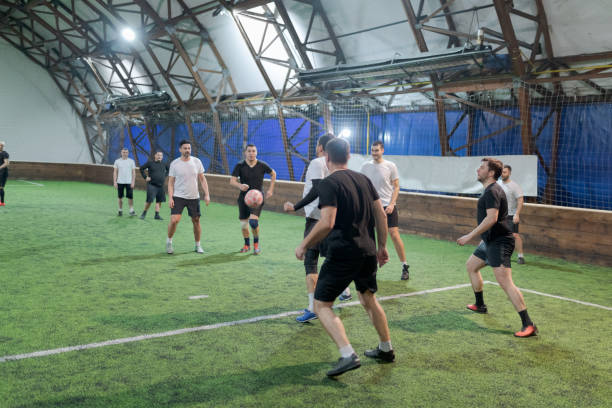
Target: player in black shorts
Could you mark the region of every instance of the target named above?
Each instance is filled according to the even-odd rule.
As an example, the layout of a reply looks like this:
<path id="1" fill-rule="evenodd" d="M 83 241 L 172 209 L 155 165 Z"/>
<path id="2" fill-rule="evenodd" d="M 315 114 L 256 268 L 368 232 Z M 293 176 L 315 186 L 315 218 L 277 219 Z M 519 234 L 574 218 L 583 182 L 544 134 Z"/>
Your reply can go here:
<path id="1" fill-rule="evenodd" d="M 321 268 L 315 291 L 314 309 L 322 324 L 339 349 L 341 356 L 334 368 L 326 373 L 331 377 L 360 367 L 360 361 L 348 340 L 342 322 L 332 309 L 333 302 L 353 280 L 361 301 L 378 333 L 380 342 L 376 349 L 366 351 L 365 356 L 388 362 L 393 361 L 395 357 L 390 340 L 389 330 L 385 313 L 374 294 L 377 290 L 376 274 L 377 264 L 381 266 L 388 262 L 389 257 L 386 247 L 386 241 L 388 232 L 384 210 L 375 188 L 366 176 L 348 169 L 349 145 L 345 139 L 335 138 L 326 144 L 326 161 L 331 174 L 319 183 L 319 206 L 321 210 L 320 220 L 297 248 L 295 252 L 298 259 L 303 260 L 307 249 L 316 245 L 325 238 L 323 248 L 326 258 Z"/>
<path id="2" fill-rule="evenodd" d="M 264 203 L 260 206 L 256 208 L 251 208 L 246 205 L 244 201 L 244 197 L 248 191 L 254 189 L 262 191 L 264 176 L 266 174 L 270 174 L 270 187 L 265 194 L 265 199 L 270 198 L 273 194 L 276 177 L 276 173 L 267 163 L 257 159 L 257 149 L 255 145 L 249 144 L 245 150 L 245 159 L 237 164 L 232 172 L 232 176 L 230 180 L 230 185 L 237 187 L 240 191 L 237 201 L 239 210 L 239 218 L 241 225 L 242 234 L 244 239 L 244 245 L 240 252 L 242 253 L 250 251 L 250 238 L 248 228 L 250 224 L 253 235 L 254 249 L 255 256 L 261 252 L 259 245 L 259 217 Z"/>
<path id="3" fill-rule="evenodd" d="M 530 318 L 521 292 L 515 285 L 512 279 L 511 266 L 511 256 L 514 249 L 514 238 L 506 220 L 508 209 L 507 198 L 501 186 L 496 182 L 502 172 L 502 162 L 492 158 L 484 158 L 477 171 L 478 179 L 484 186 L 484 192 L 478 201 L 477 219 L 478 225 L 474 230 L 458 239 L 457 243 L 462 246 L 479 235 L 482 240 L 477 248 L 467 261 L 466 265 L 477 303 L 468 305 L 468 309 L 478 313 L 487 313 L 487 308 L 483 299 L 483 281 L 479 270 L 488 264 L 493 268 L 496 279 L 500 286 L 505 292 L 522 319 L 522 329 L 514 334 L 517 337 L 529 337 L 537 334 L 537 328 Z"/>
<path id="4" fill-rule="evenodd" d="M 147 183 L 147 194 L 145 206 L 143 212 L 140 217 L 140 219 L 144 220 L 147 212 L 154 200 L 156 201 L 155 208 L 155 220 L 163 220 L 159 214 L 161 206 L 161 203 L 166 201 L 166 198 L 164 188 L 164 183 L 169 171 L 169 164 L 163 161 L 163 152 L 157 150 L 153 161 L 149 160 L 144 165 L 140 167 L 141 174 Z"/>
<path id="5" fill-rule="evenodd" d="M 5 142 L 0 140 L 0 206 L 5 206 L 5 192 L 4 190 L 8 176 L 9 156 L 8 152 L 4 151 Z"/>

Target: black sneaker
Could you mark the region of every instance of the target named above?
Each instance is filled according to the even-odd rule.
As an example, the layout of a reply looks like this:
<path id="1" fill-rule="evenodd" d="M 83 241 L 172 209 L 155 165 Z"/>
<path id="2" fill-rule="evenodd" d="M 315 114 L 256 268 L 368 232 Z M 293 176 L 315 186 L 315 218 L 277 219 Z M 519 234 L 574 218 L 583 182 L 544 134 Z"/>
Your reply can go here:
<path id="1" fill-rule="evenodd" d="M 523 257 L 518 257 L 517 263 L 520 264 L 525 264 L 525 261 Z"/>
<path id="2" fill-rule="evenodd" d="M 118 212 L 118 216 L 122 216 L 123 214 L 123 213 L 120 209 Z"/>
<path id="3" fill-rule="evenodd" d="M 155 221 L 156 220 L 163 220 L 163 218 L 157 214 L 154 216 Z"/>
<path id="4" fill-rule="evenodd" d="M 483 305 L 470 304 L 465 307 L 470 310 L 477 313 L 486 314 L 487 312 L 487 306 L 483 304 Z"/>
<path id="5" fill-rule="evenodd" d="M 409 280 L 409 265 L 405 264 L 402 267 L 401 281 L 402 280 Z"/>
<path id="6" fill-rule="evenodd" d="M 341 357 L 333 368 L 325 374 L 329 377 L 339 376 L 345 372 L 359 368 L 362 365 L 359 358 L 354 352 L 351 356 L 344 358 Z"/>
<path id="7" fill-rule="evenodd" d="M 395 358 L 395 355 L 393 350 L 391 350 L 387 352 L 383 351 L 377 346 L 376 349 L 368 350 L 367 349 L 364 353 L 366 357 L 372 358 L 386 362 L 393 362 Z"/>
<path id="8" fill-rule="evenodd" d="M 144 213 L 142 214 L 141 214 L 140 218 L 141 220 L 145 220 L 146 214 Z"/>

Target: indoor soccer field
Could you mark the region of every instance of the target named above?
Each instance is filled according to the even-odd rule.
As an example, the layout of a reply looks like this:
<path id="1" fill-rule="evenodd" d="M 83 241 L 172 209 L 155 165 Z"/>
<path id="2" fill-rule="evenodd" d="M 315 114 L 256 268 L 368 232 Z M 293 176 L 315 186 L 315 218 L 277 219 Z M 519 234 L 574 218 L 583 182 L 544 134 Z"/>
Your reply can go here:
<path id="1" fill-rule="evenodd" d="M 391 261 L 378 272 L 379 298 L 386 312 L 397 357 L 395 364 L 380 364 L 362 357 L 362 367 L 332 380 L 325 376 L 338 351 L 317 320 L 305 325 L 294 321 L 306 304 L 303 264 L 292 255 L 303 234 L 303 217 L 266 212 L 260 217 L 262 255 L 240 254 L 241 239 L 236 207 L 212 203 L 202 213 L 204 255 L 194 254 L 191 223 L 185 215 L 174 239 L 175 255 L 163 252 L 169 208 L 163 207 L 163 221 L 116 215 L 116 193 L 111 186 L 83 183 L 9 179 L 6 189 L 11 192 L 10 205 L 0 208 L 1 250 L 0 265 L 0 407 L 153 407 L 157 406 L 212 407 L 360 407 L 448 407 L 479 406 L 606 407 L 612 402 L 610 344 L 612 336 L 612 269 L 529 255 L 526 265 L 513 265 L 514 281 L 522 290 L 531 315 L 540 330 L 539 336 L 525 339 L 512 337 L 521 322 L 500 288 L 491 283 L 484 284 L 489 315 L 474 314 L 464 307 L 474 297 L 463 265 L 474 247 L 403 234 L 411 270 L 410 281 L 400 281 L 400 263 L 391 249 Z M 351 301 L 336 309 L 358 354 L 376 345 L 377 336 L 361 306 Z M 134 193 L 137 213 L 144 201 L 144 191 Z M 484 280 L 495 281 L 490 269 L 483 270 Z"/>

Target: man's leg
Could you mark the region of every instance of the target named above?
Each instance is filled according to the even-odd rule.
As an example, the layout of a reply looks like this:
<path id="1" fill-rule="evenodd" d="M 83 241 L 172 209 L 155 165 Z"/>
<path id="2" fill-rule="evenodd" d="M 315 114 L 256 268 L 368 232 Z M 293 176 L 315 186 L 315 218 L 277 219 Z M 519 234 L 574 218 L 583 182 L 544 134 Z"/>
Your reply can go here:
<path id="1" fill-rule="evenodd" d="M 318 317 L 314 312 L 314 294 L 318 277 L 317 271 L 319 252 L 317 249 L 311 248 L 306 251 L 304 262 L 304 265 L 306 273 L 306 279 L 305 277 L 308 299 L 308 307 L 301 316 L 296 317 L 296 321 L 303 323 L 316 319 Z"/>
<path id="2" fill-rule="evenodd" d="M 392 227 L 388 230 L 400 261 L 404 264 L 406 263 L 406 258 L 404 244 L 401 238 L 398 227 Z"/>
<path id="3" fill-rule="evenodd" d="M 513 233 L 513 234 L 515 241 L 515 247 L 517 254 L 518 258 L 518 262 L 519 264 L 523 264 L 524 263 L 523 250 L 523 244 L 522 239 L 519 233 Z"/>
<path id="4" fill-rule="evenodd" d="M 317 314 L 324 328 L 340 350 L 350 346 L 349 341 L 346 335 L 345 329 L 341 320 L 334 312 L 332 309 L 333 302 L 324 302 L 315 299 L 314 304 L 315 313 Z"/>
<path id="5" fill-rule="evenodd" d="M 4 187 L 2 186 L 0 186 L 0 203 L 4 203 L 5 198 L 5 194 Z"/>
<path id="6" fill-rule="evenodd" d="M 240 219 L 241 229 L 242 234 L 244 241 L 244 245 L 242 249 L 239 251 L 242 253 L 248 252 L 250 249 L 250 237 L 248 227 L 249 227 L 248 223 L 248 219 Z"/>
<path id="7" fill-rule="evenodd" d="M 486 313 L 487 309 L 483 297 L 483 280 L 480 271 L 486 264 L 485 260 L 473 254 L 467 259 L 466 268 L 476 299 L 475 304 L 471 304 L 467 305 L 467 308 L 478 313 Z M 480 245 L 477 251 L 477 253 L 480 249 Z"/>
<path id="8" fill-rule="evenodd" d="M 144 220 L 146 216 L 147 212 L 151 205 L 151 202 L 147 201 L 146 200 L 145 205 L 143 211 L 140 217 L 140 219 Z"/>
<path id="9" fill-rule="evenodd" d="M 181 214 L 172 214 L 170 220 L 168 227 L 168 234 L 167 238 L 166 249 L 168 254 L 172 254 L 173 252 L 172 242 L 172 238 L 176 231 L 177 226 L 180 221 L 181 217 Z"/>
<path id="10" fill-rule="evenodd" d="M 201 233 L 202 229 L 200 223 L 200 218 L 199 216 L 195 216 L 191 218 L 193 224 L 193 228 L 195 243 L 195 252 L 199 253 L 203 253 L 204 252 L 202 248 L 200 243 Z"/>
<path id="11" fill-rule="evenodd" d="M 251 228 L 251 231 L 253 236 L 254 250 L 254 254 L 258 254 L 260 253 L 259 242 L 259 227 L 258 216 L 254 214 L 251 214 L 248 221 Z"/>
<path id="12" fill-rule="evenodd" d="M 379 345 L 374 349 L 366 350 L 365 355 L 368 357 L 373 358 L 387 362 L 393 362 L 395 358 L 395 355 L 391 344 L 388 324 L 385 312 L 377 300 L 375 295 L 370 291 L 366 291 L 362 293 L 358 291 L 359 298 L 360 302 L 368 314 L 379 336 Z"/>
<path id="13" fill-rule="evenodd" d="M 537 334 L 537 329 L 528 314 L 525 302 L 522 294 L 519 289 L 515 286 L 512 279 L 511 268 L 501 265 L 498 267 L 494 267 L 493 269 L 497 281 L 506 294 L 521 318 L 522 324 L 522 330 L 515 333 L 515 337 L 529 337 Z"/>

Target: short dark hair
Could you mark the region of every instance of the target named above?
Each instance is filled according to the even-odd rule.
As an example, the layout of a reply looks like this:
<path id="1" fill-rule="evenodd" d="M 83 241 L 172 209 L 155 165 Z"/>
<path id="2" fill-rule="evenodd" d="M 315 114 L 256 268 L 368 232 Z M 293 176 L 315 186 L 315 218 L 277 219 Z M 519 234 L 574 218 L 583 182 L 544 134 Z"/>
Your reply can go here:
<path id="1" fill-rule="evenodd" d="M 129 149 L 127 147 L 123 147 L 121 150 L 121 151 L 125 150 L 129 152 Z"/>
<path id="2" fill-rule="evenodd" d="M 326 151 L 329 157 L 331 162 L 337 164 L 346 164 L 348 161 L 350 149 L 349 143 L 345 140 L 341 138 L 334 138 L 326 144 Z"/>
<path id="3" fill-rule="evenodd" d="M 249 147 L 253 147 L 257 149 L 257 147 L 253 144 L 247 144 L 244 149 L 246 151 Z"/>
<path id="4" fill-rule="evenodd" d="M 501 175 L 503 167 L 503 163 L 499 160 L 492 158 L 491 158 L 486 157 L 481 160 L 483 162 L 487 162 L 487 164 L 489 171 L 493 171 L 494 173 L 494 180 L 498 180 Z"/>
<path id="5" fill-rule="evenodd" d="M 330 133 L 326 133 L 325 135 L 321 136 L 318 140 L 317 144 L 321 146 L 324 152 L 328 142 L 334 138 L 334 135 Z"/>
<path id="6" fill-rule="evenodd" d="M 512 171 L 512 167 L 510 165 L 506 164 L 503 166 L 503 167 L 508 169 L 511 174 Z"/>
<path id="7" fill-rule="evenodd" d="M 380 146 L 383 150 L 384 148 L 384 143 L 382 141 L 378 140 L 372 143 L 372 147 L 376 146 Z"/>
<path id="8" fill-rule="evenodd" d="M 154 154 L 161 153 L 163 154 L 163 151 L 159 149 L 156 149 Z"/>
<path id="9" fill-rule="evenodd" d="M 181 147 L 185 144 L 190 144 L 191 146 L 191 142 L 187 140 L 184 139 L 179 142 L 179 147 Z"/>

